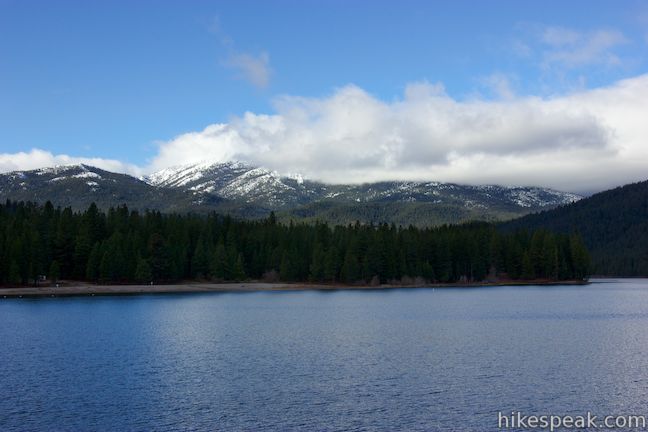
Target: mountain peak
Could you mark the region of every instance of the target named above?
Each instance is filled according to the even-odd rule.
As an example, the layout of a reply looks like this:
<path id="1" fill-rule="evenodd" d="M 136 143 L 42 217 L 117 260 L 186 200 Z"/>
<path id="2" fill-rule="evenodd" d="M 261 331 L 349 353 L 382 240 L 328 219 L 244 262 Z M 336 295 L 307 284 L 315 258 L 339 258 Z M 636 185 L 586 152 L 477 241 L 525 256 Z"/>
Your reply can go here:
<path id="1" fill-rule="evenodd" d="M 56 165 L 52 167 L 46 167 L 34 170 L 32 171 L 38 175 L 55 174 L 63 173 L 75 170 L 80 171 L 88 172 L 97 170 L 97 168 L 81 163 L 76 164 L 68 164 Z M 29 172 L 27 171 L 20 171 L 23 172 Z"/>
<path id="2" fill-rule="evenodd" d="M 154 186 L 169 187 L 181 187 L 189 185 L 195 185 L 200 179 L 213 173 L 223 173 L 241 170 L 250 170 L 255 168 L 239 162 L 198 162 L 173 166 L 157 171 L 140 179 Z"/>
<path id="3" fill-rule="evenodd" d="M 203 162 L 170 167 L 151 174 L 141 179 L 151 185 L 166 188 L 179 188 L 189 191 L 194 194 L 213 194 L 223 198 L 242 200 L 248 203 L 255 203 L 264 202 L 264 206 L 281 207 L 285 204 L 300 202 L 299 192 L 296 187 L 304 184 L 303 177 L 294 175 L 290 177 L 283 177 L 277 172 L 238 161 L 227 162 Z"/>

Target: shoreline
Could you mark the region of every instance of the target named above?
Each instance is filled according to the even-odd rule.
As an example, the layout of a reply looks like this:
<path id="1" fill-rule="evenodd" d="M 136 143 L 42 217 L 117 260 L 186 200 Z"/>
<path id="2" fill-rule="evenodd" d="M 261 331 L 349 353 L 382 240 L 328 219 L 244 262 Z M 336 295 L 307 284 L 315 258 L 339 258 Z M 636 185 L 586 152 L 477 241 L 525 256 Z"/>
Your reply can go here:
<path id="1" fill-rule="evenodd" d="M 83 296 L 110 296 L 160 294 L 205 293 L 279 292 L 284 291 L 329 291 L 352 290 L 371 290 L 449 288 L 471 288 L 509 286 L 539 286 L 572 285 L 587 285 L 588 281 L 573 280 L 561 281 L 534 280 L 536 281 L 512 281 L 469 283 L 445 283 L 417 285 L 402 285 L 384 284 L 376 286 L 364 285 L 323 284 L 301 283 L 277 283 L 255 282 L 229 283 L 209 283 L 193 282 L 163 285 L 103 285 L 81 284 L 59 286 L 0 288 L 0 299 L 21 298 L 58 297 Z"/>

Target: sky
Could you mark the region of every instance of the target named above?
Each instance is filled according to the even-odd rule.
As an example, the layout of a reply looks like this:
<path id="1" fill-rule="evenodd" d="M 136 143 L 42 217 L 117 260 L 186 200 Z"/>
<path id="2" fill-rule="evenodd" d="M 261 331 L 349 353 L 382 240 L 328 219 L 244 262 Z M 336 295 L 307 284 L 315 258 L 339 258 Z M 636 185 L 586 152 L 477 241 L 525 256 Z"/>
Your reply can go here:
<path id="1" fill-rule="evenodd" d="M 80 162 L 140 176 L 170 166 L 197 162 L 238 160 L 327 182 L 364 182 L 384 180 L 429 180 L 476 184 L 537 185 L 587 194 L 648 177 L 648 1 L 388 1 L 284 1 L 62 1 L 0 0 L 0 172 Z"/>

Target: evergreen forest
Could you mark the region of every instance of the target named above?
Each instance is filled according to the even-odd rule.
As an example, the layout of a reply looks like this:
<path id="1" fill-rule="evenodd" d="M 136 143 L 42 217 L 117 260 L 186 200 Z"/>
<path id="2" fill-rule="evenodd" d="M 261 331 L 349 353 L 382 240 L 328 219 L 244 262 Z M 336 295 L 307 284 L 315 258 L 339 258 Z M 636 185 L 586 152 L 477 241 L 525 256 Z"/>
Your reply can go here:
<path id="1" fill-rule="evenodd" d="M 587 278 L 590 265 L 588 252 L 578 234 L 557 234 L 544 229 L 503 232 L 487 222 L 425 228 L 406 227 L 384 224 L 355 224 L 332 226 L 322 223 L 278 223 L 273 213 L 263 220 L 240 220 L 220 215 L 164 214 L 157 211 L 137 212 L 121 206 L 102 212 L 93 204 L 81 212 L 68 208 L 55 208 L 49 201 L 45 205 L 7 201 L 0 209 L 0 284 L 5 286 L 28 285 L 61 281 L 84 281 L 92 283 L 166 283 L 190 280 L 217 281 L 237 281 L 252 280 L 354 284 L 479 282 L 487 280 L 566 280 Z"/>

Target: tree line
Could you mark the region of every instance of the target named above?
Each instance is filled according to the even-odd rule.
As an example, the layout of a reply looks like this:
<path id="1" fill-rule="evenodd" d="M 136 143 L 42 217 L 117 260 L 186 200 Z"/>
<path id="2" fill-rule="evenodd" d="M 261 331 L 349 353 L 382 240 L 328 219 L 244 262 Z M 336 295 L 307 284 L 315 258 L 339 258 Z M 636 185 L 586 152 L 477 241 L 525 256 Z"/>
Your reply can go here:
<path id="1" fill-rule="evenodd" d="M 578 234 L 557 234 L 544 230 L 501 233 L 492 224 L 474 223 L 427 228 L 403 227 L 385 224 L 330 226 L 324 223 L 278 223 L 273 213 L 264 220 L 240 220 L 221 215 L 163 214 L 157 211 L 137 212 L 121 206 L 102 212 L 93 204 L 84 212 L 76 212 L 69 208 L 56 208 L 49 202 L 44 205 L 7 201 L 0 209 L 0 285 L 29 285 L 40 281 L 76 280 L 97 283 L 159 283 L 188 280 L 240 281 L 248 279 L 335 283 L 397 283 L 411 281 L 444 283 L 482 281 L 490 278 L 567 280 L 587 277 L 589 269 L 589 255 Z"/>

